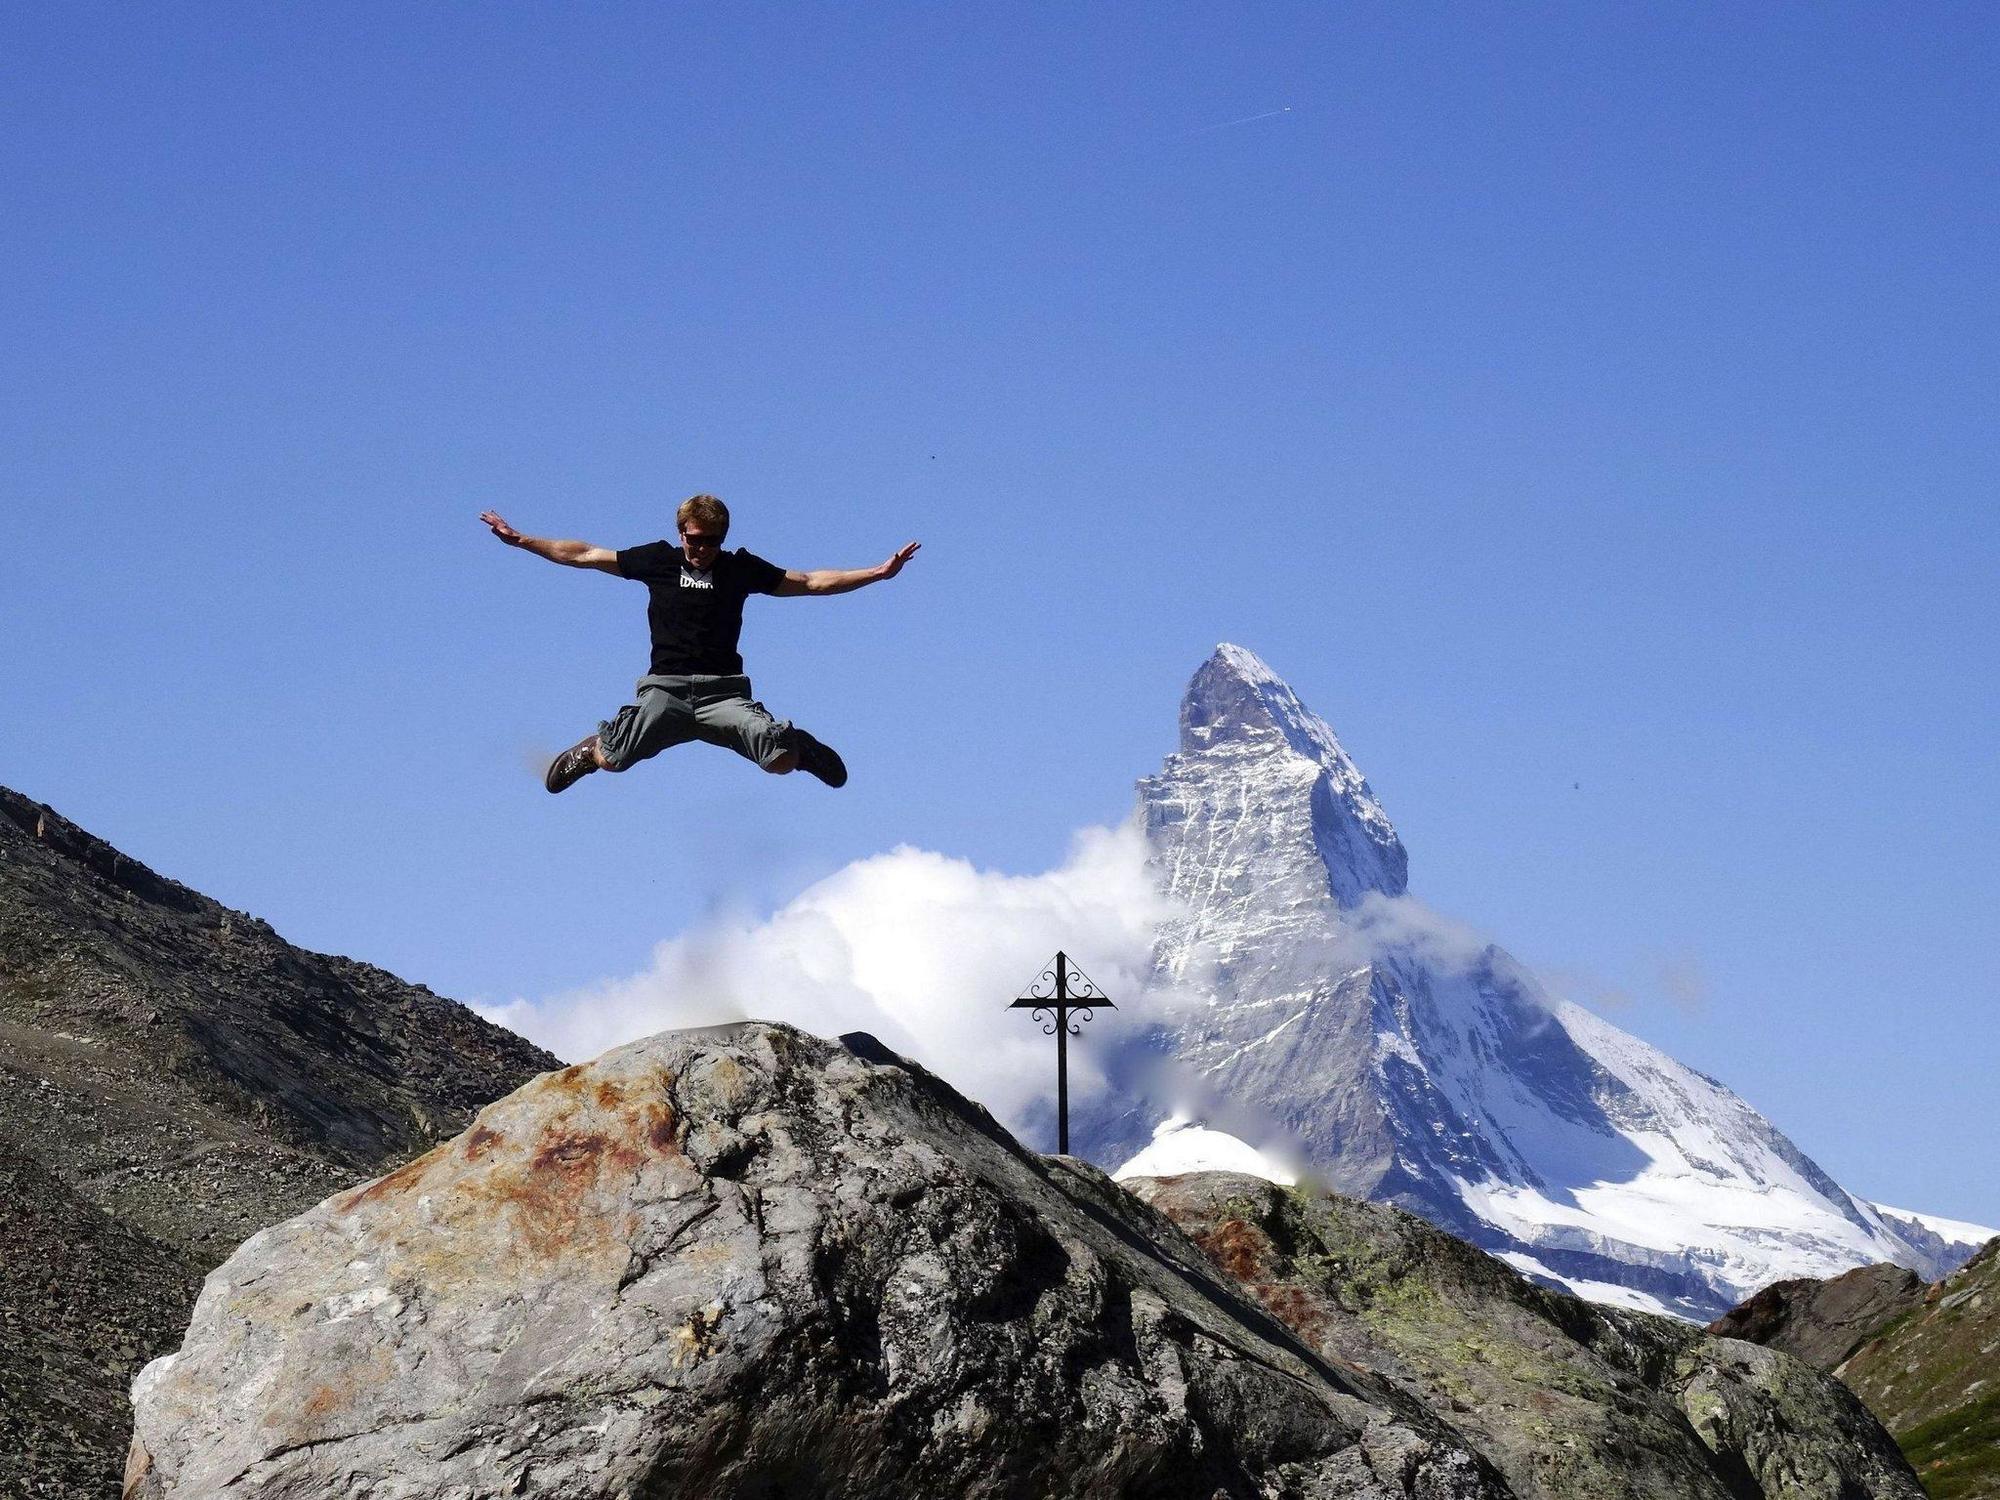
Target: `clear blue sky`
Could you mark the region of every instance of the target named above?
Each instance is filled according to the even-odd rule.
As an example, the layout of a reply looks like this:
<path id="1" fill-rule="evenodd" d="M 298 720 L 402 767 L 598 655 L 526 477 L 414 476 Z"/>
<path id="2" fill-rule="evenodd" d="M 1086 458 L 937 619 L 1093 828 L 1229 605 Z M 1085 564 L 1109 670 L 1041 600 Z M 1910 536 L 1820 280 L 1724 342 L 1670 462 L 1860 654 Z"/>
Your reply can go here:
<path id="1" fill-rule="evenodd" d="M 731 902 L 766 908 L 853 859 L 905 842 L 1022 872 L 1054 864 L 1077 826 L 1116 819 L 1170 746 L 1181 685 L 1218 639 L 1260 652 L 1339 730 L 1405 836 L 1416 892 L 1593 996 L 1622 992 L 1611 1018 L 1736 1087 L 1852 1188 L 1905 1206 L 2000 1223 L 1996 1153 L 1996 641 L 2000 14 L 1988 6 L 107 6 L 12 7 L 0 21 L 0 628 L 7 643 L 0 778 L 305 945 L 361 956 L 465 1000 L 531 996 L 642 967 L 653 944 Z M 902 579 L 845 599 L 753 602 L 745 643 L 761 696 L 846 751 L 855 780 L 839 795 L 696 750 L 550 799 L 528 766 L 621 702 L 646 655 L 641 591 L 504 550 L 473 519 L 494 505 L 526 531 L 624 546 L 666 534 L 674 501 L 701 488 L 733 503 L 736 540 L 792 567 L 865 565 L 913 536 L 926 548 Z"/>

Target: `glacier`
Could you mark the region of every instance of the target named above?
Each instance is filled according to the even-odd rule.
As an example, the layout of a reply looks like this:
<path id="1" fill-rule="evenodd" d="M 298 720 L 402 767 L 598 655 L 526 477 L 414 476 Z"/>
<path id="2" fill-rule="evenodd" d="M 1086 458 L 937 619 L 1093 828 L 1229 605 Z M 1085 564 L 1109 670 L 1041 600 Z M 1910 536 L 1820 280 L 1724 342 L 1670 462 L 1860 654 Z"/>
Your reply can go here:
<path id="1" fill-rule="evenodd" d="M 1387 814 L 1332 730 L 1253 652 L 1225 643 L 1196 671 L 1181 704 L 1179 749 L 1137 789 L 1152 871 L 1177 912 L 1156 934 L 1155 982 L 1180 1001 L 1107 1064 L 1118 1090 L 1081 1120 L 1079 1151 L 1122 1175 L 1223 1165 L 1281 1179 L 1294 1170 L 1341 1193 L 1402 1206 L 1544 1281 L 1590 1298 L 1706 1322 L 1775 1279 L 1829 1276 L 1866 1262 L 1895 1261 L 1935 1280 L 1993 1232 L 1879 1207 L 1850 1194 L 1733 1091 L 1577 1005 L 1553 996 L 1502 949 L 1428 909 L 1408 892 L 1408 856 Z"/>

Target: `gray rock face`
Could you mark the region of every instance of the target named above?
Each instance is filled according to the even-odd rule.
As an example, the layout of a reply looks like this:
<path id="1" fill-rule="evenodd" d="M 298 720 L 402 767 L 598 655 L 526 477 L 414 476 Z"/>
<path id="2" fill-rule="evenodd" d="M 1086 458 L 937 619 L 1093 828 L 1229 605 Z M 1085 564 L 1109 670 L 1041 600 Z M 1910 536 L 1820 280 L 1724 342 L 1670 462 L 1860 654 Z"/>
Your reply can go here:
<path id="1" fill-rule="evenodd" d="M 1170 1217 L 1277 1316 L 1330 1361 L 1379 1371 L 1441 1413 L 1497 1466 L 1523 1500 L 1732 1500 L 1744 1496 L 1784 1496 L 1791 1500 L 1918 1499 L 1924 1492 L 1887 1432 L 1838 1381 L 1776 1351 L 1700 1332 L 1677 1320 L 1598 1307 L 1536 1285 L 1499 1262 L 1395 1208 L 1281 1188 L 1253 1177 L 1203 1173 L 1162 1179 L 1131 1179 L 1126 1186 Z"/>
<path id="2" fill-rule="evenodd" d="M 1237 916 L 1284 928 L 1282 912 L 1313 912 L 1325 899 L 1350 908 L 1370 893 L 1397 896 L 1407 887 L 1407 856 L 1398 836 L 1362 774 L 1326 725 L 1252 653 L 1226 643 L 1195 673 L 1180 707 L 1180 747 L 1159 776 L 1141 782 L 1141 802 L 1164 863 L 1186 865 L 1194 882 L 1207 878 L 1223 901 L 1207 903 L 1198 913 L 1213 920 L 1232 908 Z M 1170 829 L 1199 835 L 1188 843 L 1160 836 Z M 1168 883 L 1178 888 L 1190 883 L 1170 867 Z M 1252 816 L 1229 818 L 1232 807 Z"/>
<path id="3" fill-rule="evenodd" d="M 1890 1323 L 1921 1306 L 1928 1286 L 1913 1272 L 1890 1263 L 1861 1267 L 1825 1281 L 1805 1279 L 1774 1283 L 1709 1325 L 1709 1332 L 1777 1348 L 1821 1370 L 1833 1370 Z"/>
<path id="4" fill-rule="evenodd" d="M 863 1036 L 834 1045 L 782 1027 L 752 1023 L 706 1032 L 666 1033 L 539 1079 L 481 1112 L 472 1129 L 395 1172 L 255 1236 L 207 1280 L 182 1351 L 149 1365 L 137 1382 L 129 1494 L 139 1500 L 203 1497 L 760 1496 L 1502 1497 L 1507 1485 L 1446 1426 L 1386 1382 L 1324 1361 L 1248 1300 L 1167 1222 L 1081 1162 L 1028 1155 L 975 1106 Z"/>

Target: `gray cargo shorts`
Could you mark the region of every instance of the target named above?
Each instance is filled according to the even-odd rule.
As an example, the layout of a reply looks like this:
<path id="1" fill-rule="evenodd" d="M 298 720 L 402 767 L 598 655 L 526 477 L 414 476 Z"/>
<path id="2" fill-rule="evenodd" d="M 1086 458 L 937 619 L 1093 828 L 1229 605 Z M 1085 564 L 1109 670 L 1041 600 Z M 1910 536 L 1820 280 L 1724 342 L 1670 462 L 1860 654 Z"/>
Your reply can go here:
<path id="1" fill-rule="evenodd" d="M 622 770 L 675 745 L 698 740 L 732 749 L 766 769 L 784 753 L 791 722 L 774 720 L 762 704 L 752 699 L 750 678 L 743 675 L 649 675 L 637 680 L 635 701 L 598 726 L 599 750 L 609 769 Z"/>

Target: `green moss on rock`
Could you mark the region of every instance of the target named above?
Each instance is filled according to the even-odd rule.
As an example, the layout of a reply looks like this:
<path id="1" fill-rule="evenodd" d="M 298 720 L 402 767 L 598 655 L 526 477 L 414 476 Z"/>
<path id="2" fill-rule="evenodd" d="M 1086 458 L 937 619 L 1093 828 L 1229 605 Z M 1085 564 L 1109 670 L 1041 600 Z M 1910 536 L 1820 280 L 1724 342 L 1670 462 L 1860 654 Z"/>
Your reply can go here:
<path id="1" fill-rule="evenodd" d="M 1781 1354 L 1703 1333 L 1673 1320 L 1593 1306 L 1542 1287 L 1474 1248 L 1397 1209 L 1222 1173 L 1128 1182 L 1127 1186 L 1180 1225 L 1210 1257 L 1325 1358 L 1391 1379 L 1431 1406 L 1502 1472 L 1522 1500 L 1735 1500 L 1750 1494 L 1794 1500 L 1849 1500 L 1858 1495 L 1919 1500 L 1923 1491 L 1888 1435 L 1838 1383 Z"/>

